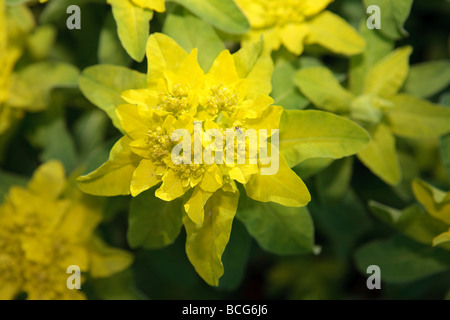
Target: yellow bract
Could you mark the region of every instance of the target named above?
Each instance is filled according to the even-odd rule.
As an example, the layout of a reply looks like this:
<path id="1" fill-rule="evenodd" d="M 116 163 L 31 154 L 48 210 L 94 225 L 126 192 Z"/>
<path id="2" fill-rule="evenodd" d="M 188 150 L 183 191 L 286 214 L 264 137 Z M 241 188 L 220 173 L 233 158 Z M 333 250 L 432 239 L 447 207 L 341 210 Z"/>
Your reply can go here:
<path id="1" fill-rule="evenodd" d="M 267 50 L 277 50 L 282 44 L 291 52 L 299 55 L 303 52 L 305 44 L 318 44 L 334 52 L 349 55 L 360 53 L 364 48 L 364 40 L 357 34 L 355 30 L 342 19 L 336 15 L 328 11 L 322 11 L 334 0 L 235 0 L 246 15 L 250 22 L 252 30 L 243 38 L 244 43 L 258 41 L 263 35 Z"/>
<path id="2" fill-rule="evenodd" d="M 90 201 L 88 197 L 67 184 L 63 167 L 58 161 L 50 161 L 38 168 L 26 188 L 13 186 L 0 207 L 0 299 L 13 299 L 18 293 L 25 292 L 28 299 L 83 299 L 84 295 L 78 290 L 69 290 L 66 283 L 69 276 L 66 269 L 73 264 L 79 266 L 82 272 L 90 272 L 93 277 L 108 276 L 129 266 L 132 260 L 130 255 L 120 250 L 109 248 L 105 255 L 105 246 L 96 239 L 93 233 L 101 218 L 101 208 L 97 202 Z M 115 265 L 107 263 L 111 259 L 115 259 Z"/>

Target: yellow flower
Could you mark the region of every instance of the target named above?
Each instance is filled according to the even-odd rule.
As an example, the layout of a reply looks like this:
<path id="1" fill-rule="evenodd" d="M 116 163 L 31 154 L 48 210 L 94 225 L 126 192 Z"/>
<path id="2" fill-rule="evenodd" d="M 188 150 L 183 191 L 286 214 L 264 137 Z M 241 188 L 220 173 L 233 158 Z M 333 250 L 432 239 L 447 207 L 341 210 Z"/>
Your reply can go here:
<path id="1" fill-rule="evenodd" d="M 269 55 L 255 54 L 254 46 L 249 46 L 233 55 L 226 49 L 219 55 L 206 75 L 197 62 L 197 48 L 188 54 L 170 37 L 158 33 L 150 36 L 147 46 L 147 55 L 149 67 L 146 89 L 127 90 L 121 95 L 128 104 L 118 106 L 116 112 L 125 135 L 113 146 L 108 161 L 95 171 L 77 179 L 81 190 L 90 194 L 108 196 L 130 194 L 134 196 L 162 182 L 154 194 L 164 201 L 171 201 L 183 196 L 186 215 L 183 220 L 188 234 L 187 254 L 199 274 L 210 284 L 216 285 L 224 270 L 220 259 L 229 237 L 232 222 L 237 209 L 239 192 L 235 182 L 243 184 L 249 197 L 257 201 L 274 202 L 293 207 L 305 206 L 311 199 L 305 184 L 289 167 L 283 157 L 272 143 L 275 139 L 283 108 L 273 105 L 273 99 L 269 97 L 273 65 Z M 202 249 L 205 254 L 216 252 L 213 264 L 217 264 L 211 269 L 196 247 L 212 234 L 208 231 L 211 226 L 215 227 L 213 244 L 206 244 Z M 226 138 L 231 131 L 236 134 L 251 132 L 257 133 L 266 132 L 256 141 L 249 138 L 240 144 Z M 208 149 L 214 161 L 199 160 L 197 156 L 203 157 Z M 256 146 L 256 157 L 250 162 L 251 146 Z M 278 165 L 270 175 L 262 173 L 270 170 L 274 161 Z M 184 153 L 187 148 L 194 151 L 187 157 Z M 182 145 L 183 156 L 176 150 Z M 175 151 L 179 159 L 171 154 Z M 212 251 L 207 251 L 210 245 Z"/>
<path id="2" fill-rule="evenodd" d="M 129 254 L 120 250 L 106 247 L 93 233 L 101 218 L 101 207 L 88 196 L 84 195 L 67 183 L 62 165 L 56 161 L 50 161 L 38 168 L 26 188 L 16 186 L 12 186 L 0 210 L 0 299 L 11 299 L 21 292 L 25 292 L 28 299 L 85 299 L 84 295 L 81 291 L 68 289 L 67 284 L 67 268 L 72 265 L 78 265 L 83 273 L 82 281 L 85 277 L 83 272 L 89 272 L 94 277 L 105 277 L 122 270 L 130 265 L 132 259 Z"/>
<path id="3" fill-rule="evenodd" d="M 79 179 L 81 190 L 92 194 L 103 195 L 131 194 L 135 196 L 157 184 L 163 182 L 155 195 L 165 201 L 171 201 L 183 195 L 190 189 L 198 186 L 186 206 L 189 216 L 197 223 L 203 222 L 203 210 L 191 214 L 192 201 L 202 199 L 204 202 L 227 181 L 230 189 L 237 193 L 233 180 L 245 184 L 249 183 L 248 195 L 262 201 L 276 201 L 270 195 L 270 187 L 255 183 L 260 170 L 256 164 L 212 163 L 173 164 L 171 152 L 175 145 L 171 138 L 176 129 L 187 129 L 194 141 L 194 121 L 202 121 L 200 129 L 202 135 L 209 129 L 218 129 L 224 138 L 228 129 L 249 130 L 278 129 L 282 108 L 277 106 L 272 106 L 273 100 L 267 95 L 271 88 L 263 87 L 251 77 L 240 77 L 234 58 L 228 51 L 223 51 L 218 57 L 206 76 L 197 61 L 197 49 L 188 54 L 183 50 L 170 38 L 161 34 L 151 35 L 148 44 L 149 74 L 148 88 L 123 92 L 123 98 L 130 104 L 119 106 L 117 112 L 122 127 L 127 134 L 113 148 L 108 162 L 94 172 Z M 309 194 L 300 179 L 293 173 L 286 178 L 293 180 L 299 194 L 279 198 L 277 202 L 288 205 L 303 206 L 309 201 Z M 155 47 L 160 46 L 165 50 L 163 58 Z M 267 188 L 266 193 L 254 190 Z M 114 179 L 115 185 L 109 183 L 110 179 Z M 204 207 L 196 203 L 195 208 Z M 228 146 L 223 145 L 224 152 Z M 286 173 L 281 169 L 279 174 Z"/>
<path id="4" fill-rule="evenodd" d="M 250 22 L 251 30 L 243 39 L 244 44 L 249 42 L 258 41 L 262 35 L 268 50 L 277 50 L 282 45 L 286 47 L 292 53 L 299 55 L 303 52 L 305 44 L 318 44 L 336 53 L 351 55 L 357 54 L 363 51 L 365 45 L 364 41 L 350 25 L 338 16 L 330 12 L 323 10 L 334 0 L 235 0 L 246 15 Z"/>

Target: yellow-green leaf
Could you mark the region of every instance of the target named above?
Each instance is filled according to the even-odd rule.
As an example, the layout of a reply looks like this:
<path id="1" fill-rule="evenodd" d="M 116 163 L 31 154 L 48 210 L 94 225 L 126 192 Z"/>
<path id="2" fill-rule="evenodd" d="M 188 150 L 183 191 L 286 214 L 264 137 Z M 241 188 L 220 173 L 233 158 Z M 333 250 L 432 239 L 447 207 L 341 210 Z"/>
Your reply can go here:
<path id="1" fill-rule="evenodd" d="M 248 197 L 254 200 L 264 202 L 274 202 L 285 206 L 296 207 L 306 206 L 310 202 L 311 198 L 309 191 L 303 181 L 291 170 L 283 156 L 278 155 L 279 165 L 278 172 L 271 175 L 263 175 L 257 174 L 252 176 L 247 184 L 244 185 Z M 273 147 L 271 152 L 277 152 Z"/>
<path id="2" fill-rule="evenodd" d="M 79 188 L 84 192 L 95 195 L 103 196 L 130 195 L 130 187 L 132 176 L 138 165 L 140 158 L 129 149 L 129 144 L 131 140 L 128 136 L 124 136 L 115 144 L 111 150 L 109 158 L 102 166 L 93 172 L 87 175 L 79 177 L 77 180 Z"/>
<path id="3" fill-rule="evenodd" d="M 372 135 L 372 140 L 368 146 L 368 147 L 358 153 L 358 157 L 364 164 L 367 167 L 376 175 L 389 184 L 395 185 L 399 183 L 401 179 L 401 173 L 395 145 L 395 138 L 389 128 L 383 124 L 379 124 Z"/>
<path id="4" fill-rule="evenodd" d="M 363 93 L 364 81 L 366 75 L 370 69 L 393 50 L 394 46 L 394 41 L 385 37 L 376 30 L 371 30 L 367 28 L 365 20 L 361 22 L 359 29 L 361 35 L 367 44 L 364 52 L 351 58 L 351 62 L 349 80 L 349 87 L 352 93 L 356 95 L 359 95 Z"/>
<path id="5" fill-rule="evenodd" d="M 340 85 L 339 81 L 335 77 L 331 71 L 323 67 L 312 67 L 299 70 L 295 76 L 294 80 L 297 85 L 305 96 L 310 100 L 311 100 L 316 107 L 337 113 L 341 113 L 348 112 L 354 96 Z"/>
<path id="6" fill-rule="evenodd" d="M 310 110 L 306 111 L 298 111 L 285 111 L 282 117 L 280 125 L 280 150 L 290 167 L 310 158 L 331 158 L 336 159 L 345 157 L 356 153 L 366 147 L 370 139 L 368 133 L 362 128 L 353 122 L 342 117 L 327 112 Z"/>
<path id="7" fill-rule="evenodd" d="M 425 182 L 417 178 L 413 182 L 412 188 L 415 196 L 418 201 L 423 205 L 428 213 L 432 216 L 440 220 L 449 225 L 450 225 L 450 192 L 445 192 L 436 188 Z"/>
<path id="8" fill-rule="evenodd" d="M 428 138 L 439 137 L 450 132 L 450 109 L 442 106 L 436 105 L 425 100 L 408 95 L 401 94 L 392 98 L 393 108 L 387 110 L 387 120 L 391 129 L 396 135 L 417 138 Z"/>
<path id="9" fill-rule="evenodd" d="M 263 43 L 260 41 L 245 46 L 233 55 L 234 60 L 238 74 L 242 78 L 246 78 L 248 85 L 247 91 L 252 93 L 247 98 L 254 98 L 262 94 L 269 95 L 272 90 L 271 80 L 274 68 L 273 62 L 269 54 L 265 53 L 263 50 Z"/>
<path id="10" fill-rule="evenodd" d="M 120 122 L 115 111 L 117 106 L 126 103 L 121 96 L 122 92 L 126 90 L 144 88 L 146 84 L 146 75 L 124 67 L 108 65 L 98 65 L 87 68 L 83 71 L 79 80 L 79 85 L 82 92 L 92 103 L 107 113 L 113 122 L 114 126 L 123 132 Z"/>
<path id="11" fill-rule="evenodd" d="M 147 54 L 148 65 L 147 82 L 148 86 L 156 86 L 159 78 L 164 77 L 166 70 L 173 71 L 180 67 L 188 56 L 188 53 L 184 50 L 170 37 L 161 33 L 155 33 L 148 38 L 146 50 Z"/>
<path id="12" fill-rule="evenodd" d="M 409 67 L 409 58 L 412 52 L 412 47 L 408 46 L 405 46 L 394 51 L 384 58 L 371 69 L 366 76 L 364 86 L 364 94 L 371 94 L 382 97 L 389 97 L 395 95 L 401 89 L 408 75 Z"/>
<path id="13" fill-rule="evenodd" d="M 78 69 L 71 65 L 65 63 L 55 62 L 39 62 L 28 66 L 18 72 L 14 77 L 9 95 L 8 104 L 18 108 L 23 108 L 30 111 L 40 111 L 44 109 L 48 106 L 51 91 L 55 88 L 70 87 L 76 87 L 78 80 L 79 73 Z"/>
<path id="14" fill-rule="evenodd" d="M 108 0 L 108 2 L 112 7 L 113 16 L 117 24 L 118 34 L 123 46 L 131 57 L 136 61 L 141 62 L 145 55 L 146 45 L 150 30 L 149 23 L 153 16 L 153 11 L 141 7 L 136 5 L 131 1 L 127 0 Z"/>
<path id="15" fill-rule="evenodd" d="M 397 210 L 378 203 L 373 201 L 372 200 L 369 204 L 371 211 L 379 218 L 412 239 L 424 244 L 428 245 L 432 244 L 434 238 L 439 234 L 445 231 L 447 227 L 445 224 L 427 214 L 421 209 L 419 205 L 413 205 L 403 210 Z"/>

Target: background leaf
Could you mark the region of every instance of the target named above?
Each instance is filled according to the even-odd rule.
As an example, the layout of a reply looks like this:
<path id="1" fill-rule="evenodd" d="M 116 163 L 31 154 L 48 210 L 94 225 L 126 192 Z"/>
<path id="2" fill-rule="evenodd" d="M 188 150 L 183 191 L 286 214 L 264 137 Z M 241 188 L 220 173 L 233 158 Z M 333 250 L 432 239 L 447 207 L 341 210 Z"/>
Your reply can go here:
<path id="1" fill-rule="evenodd" d="M 336 159 L 351 155 L 359 151 L 367 145 L 369 137 L 365 130 L 354 123 L 346 119 L 327 112 L 308 110 L 310 111 L 287 111 L 283 114 L 280 125 L 280 150 L 288 163 L 291 167 L 307 159 L 323 157 Z"/>
<path id="2" fill-rule="evenodd" d="M 381 11 L 381 29 L 377 30 L 386 36 L 395 40 L 401 39 L 409 34 L 404 30 L 403 26 L 406 20 L 409 16 L 413 0 L 398 0 L 394 1 L 386 0 L 363 0 L 366 7 L 373 5 L 379 6 Z"/>
<path id="3" fill-rule="evenodd" d="M 177 12 L 173 12 L 168 15 L 165 21 L 163 32 L 171 37 L 187 52 L 191 52 L 191 49 L 198 48 L 198 60 L 200 65 L 204 71 L 208 71 L 212 65 L 215 59 L 225 48 L 221 40 L 213 28 L 202 20 L 189 13 L 178 10 Z"/>
<path id="4" fill-rule="evenodd" d="M 140 62 L 144 59 L 146 48 L 147 39 L 150 32 L 149 23 L 153 16 L 153 11 L 139 7 L 129 0 L 108 0 L 108 3 L 111 4 L 114 18 L 117 24 L 117 28 L 118 34 L 124 48 L 133 59 Z"/>
<path id="5" fill-rule="evenodd" d="M 182 214 L 179 202 L 166 202 L 155 197 L 153 188 L 144 192 L 138 196 L 132 199 L 129 214 L 129 225 L 127 234 L 127 238 L 130 246 L 134 248 L 141 247 L 148 249 L 158 249 L 170 245 L 178 236 L 180 232 L 182 224 L 181 215 Z"/>
<path id="6" fill-rule="evenodd" d="M 233 0 L 171 0 L 186 8 L 207 22 L 224 31 L 233 34 L 244 34 L 249 30 L 250 26 L 246 18 L 234 2 Z"/>
<path id="7" fill-rule="evenodd" d="M 117 34 L 117 26 L 113 17 L 112 14 L 108 14 L 105 20 L 100 34 L 98 50 L 98 60 L 100 64 L 106 64 L 126 66 L 130 64 L 131 60 L 127 53 L 123 48 Z"/>
<path id="8" fill-rule="evenodd" d="M 271 96 L 274 100 L 274 104 L 282 106 L 286 109 L 304 109 L 309 103 L 309 102 L 298 89 L 294 84 L 293 80 L 296 70 L 295 64 L 281 59 L 277 61 L 275 66 L 274 71 L 272 78 L 272 91 Z"/>
<path id="9" fill-rule="evenodd" d="M 450 253 L 442 249 L 422 245 L 401 236 L 396 236 L 388 240 L 378 240 L 364 246 L 357 251 L 355 255 L 357 266 L 361 273 L 366 274 L 367 267 L 371 265 L 378 265 L 381 270 L 381 282 L 403 283 L 417 280 L 448 270 L 448 262 L 450 258 Z"/>
<path id="10" fill-rule="evenodd" d="M 404 91 L 412 95 L 423 98 L 429 97 L 445 89 L 450 83 L 450 61 L 446 60 L 439 61 L 432 61 L 418 64 L 411 66 L 407 80 L 404 87 Z"/>
<path id="11" fill-rule="evenodd" d="M 257 241 L 262 248 L 270 252 L 282 255 L 288 255 L 312 253 L 314 249 L 314 229 L 312 220 L 306 207 L 298 208 L 289 208 L 273 203 L 262 203 L 251 201 L 251 205 L 238 211 L 237 216 L 244 224 L 249 232 Z"/>
<path id="12" fill-rule="evenodd" d="M 79 83 L 80 88 L 84 95 L 95 105 L 107 113 L 108 116 L 112 119 L 114 126 L 120 130 L 122 130 L 120 123 L 116 114 L 115 109 L 118 105 L 126 103 L 121 97 L 121 93 L 126 90 L 144 88 L 146 84 L 146 75 L 133 70 L 118 66 L 106 65 L 97 65 L 86 69 L 85 69 L 80 76 Z"/>

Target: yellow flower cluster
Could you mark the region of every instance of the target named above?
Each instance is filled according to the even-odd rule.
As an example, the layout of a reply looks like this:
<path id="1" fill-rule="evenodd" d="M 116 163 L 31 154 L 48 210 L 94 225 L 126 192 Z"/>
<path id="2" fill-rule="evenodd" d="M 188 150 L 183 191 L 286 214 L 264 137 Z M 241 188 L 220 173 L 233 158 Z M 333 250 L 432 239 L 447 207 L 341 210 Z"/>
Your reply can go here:
<path id="1" fill-rule="evenodd" d="M 237 3 L 248 18 L 251 26 L 251 31 L 243 37 L 244 44 L 251 42 L 258 41 L 262 35 L 268 50 L 278 50 L 282 44 L 291 52 L 299 56 L 303 52 L 305 44 L 318 44 L 334 52 L 349 55 L 357 54 L 363 51 L 365 45 L 364 41 L 350 25 L 343 19 L 329 11 L 323 11 L 334 0 L 236 0 Z"/>
<path id="2" fill-rule="evenodd" d="M 38 168 L 26 188 L 13 185 L 0 208 L 0 299 L 11 299 L 20 293 L 27 293 L 27 299 L 85 299 L 84 295 L 81 291 L 67 288 L 68 277 L 67 270 L 68 266 L 77 265 L 83 273 L 89 271 L 93 277 L 106 277 L 125 268 L 133 261 L 130 255 L 120 250 L 105 247 L 93 233 L 101 218 L 101 206 L 66 182 L 63 166 L 57 161 L 50 161 Z M 116 265 L 107 262 L 113 257 Z"/>
<path id="3" fill-rule="evenodd" d="M 235 201 L 237 205 L 238 191 L 234 181 L 244 184 L 249 196 L 260 201 L 275 201 L 284 205 L 295 206 L 304 206 L 310 201 L 310 195 L 300 178 L 293 173 L 279 154 L 280 170 L 276 175 L 294 188 L 287 193 L 260 182 L 261 178 L 260 171 L 261 163 L 248 163 L 249 152 L 246 152 L 246 163 L 241 164 L 224 161 L 220 163 L 174 163 L 172 153 L 175 143 L 171 138 L 176 129 L 185 129 L 194 137 L 194 122 L 202 121 L 201 136 L 206 135 L 206 129 L 216 129 L 225 138 L 227 129 L 237 129 L 241 131 L 268 129 L 278 129 L 282 107 L 272 105 L 273 101 L 268 95 L 270 91 L 270 76 L 271 60 L 267 57 L 261 60 L 248 77 L 241 76 L 236 63 L 239 56 L 232 55 L 226 50 L 220 54 L 206 75 L 197 62 L 197 49 L 188 54 L 170 38 L 162 34 L 155 34 L 150 37 L 148 44 L 149 74 L 147 88 L 126 91 L 121 95 L 129 104 L 118 106 L 117 113 L 121 124 L 127 135 L 122 138 L 112 150 L 110 160 L 96 171 L 79 179 L 80 187 L 86 192 L 101 195 L 131 194 L 135 196 L 148 189 L 162 182 L 155 194 L 162 200 L 171 201 L 182 196 L 190 189 L 195 189 L 185 206 L 186 212 L 195 223 L 203 224 L 205 203 L 219 188 L 235 194 Z M 110 167 L 120 160 L 124 168 L 124 157 L 130 160 L 129 168 L 122 171 L 114 186 L 109 183 L 100 183 L 105 171 L 111 171 Z M 230 147 L 235 149 L 239 146 L 225 146 L 220 151 L 225 159 L 226 149 Z M 267 73 L 267 84 L 263 86 L 260 78 Z M 242 152 L 249 150 L 248 140 L 245 146 L 240 146 Z M 202 153 L 210 144 L 203 143 Z M 118 169 L 110 174 L 118 175 Z M 278 152 L 273 146 L 272 152 Z M 264 141 L 258 141 L 261 146 Z"/>
<path id="4" fill-rule="evenodd" d="M 170 37 L 158 33 L 150 36 L 147 47 L 147 55 L 149 66 L 147 88 L 124 91 L 122 97 L 128 104 L 118 106 L 116 110 L 122 128 L 126 135 L 118 141 L 111 151 L 109 160 L 95 171 L 78 179 L 79 186 L 83 191 L 91 194 L 107 196 L 131 194 L 135 196 L 152 187 L 161 184 L 154 194 L 164 201 L 172 201 L 185 195 L 184 208 L 187 214 L 184 221 L 188 234 L 200 229 L 206 224 L 218 223 L 217 229 L 224 233 L 217 238 L 222 243 L 214 249 L 220 257 L 228 240 L 231 223 L 236 212 L 239 198 L 239 191 L 235 182 L 243 183 L 248 197 L 261 202 L 274 202 L 293 207 L 305 206 L 310 200 L 310 195 L 304 183 L 289 167 L 283 157 L 269 141 L 273 132 L 278 129 L 281 115 L 283 111 L 282 107 L 272 105 L 273 99 L 268 96 L 271 90 L 271 76 L 273 65 L 270 56 L 261 54 L 261 47 L 256 45 L 248 47 L 233 55 L 227 50 L 219 54 L 208 73 L 203 72 L 197 61 L 197 48 L 188 54 Z M 181 142 L 172 140 L 177 129 L 187 130 L 189 137 L 182 136 L 182 145 L 186 139 L 190 140 L 187 147 L 200 148 L 201 155 L 207 149 L 215 153 L 214 162 L 198 161 L 176 162 L 172 155 L 176 143 Z M 242 146 L 234 142 L 220 145 L 218 150 L 207 133 L 213 129 L 224 139 L 229 130 L 240 132 L 264 130 L 267 134 L 254 143 L 246 139 Z M 221 264 L 215 272 L 203 268 L 201 253 L 187 250 L 190 259 L 201 276 L 208 282 L 216 285 L 223 270 Z M 262 175 L 260 170 L 269 167 L 268 156 L 269 151 L 280 167 L 274 175 Z M 265 147 L 264 154 L 254 163 L 249 162 L 250 144 L 256 144 L 259 152 Z M 244 161 L 226 161 L 227 149 L 244 154 Z M 204 138 L 196 145 L 196 134 Z"/>

